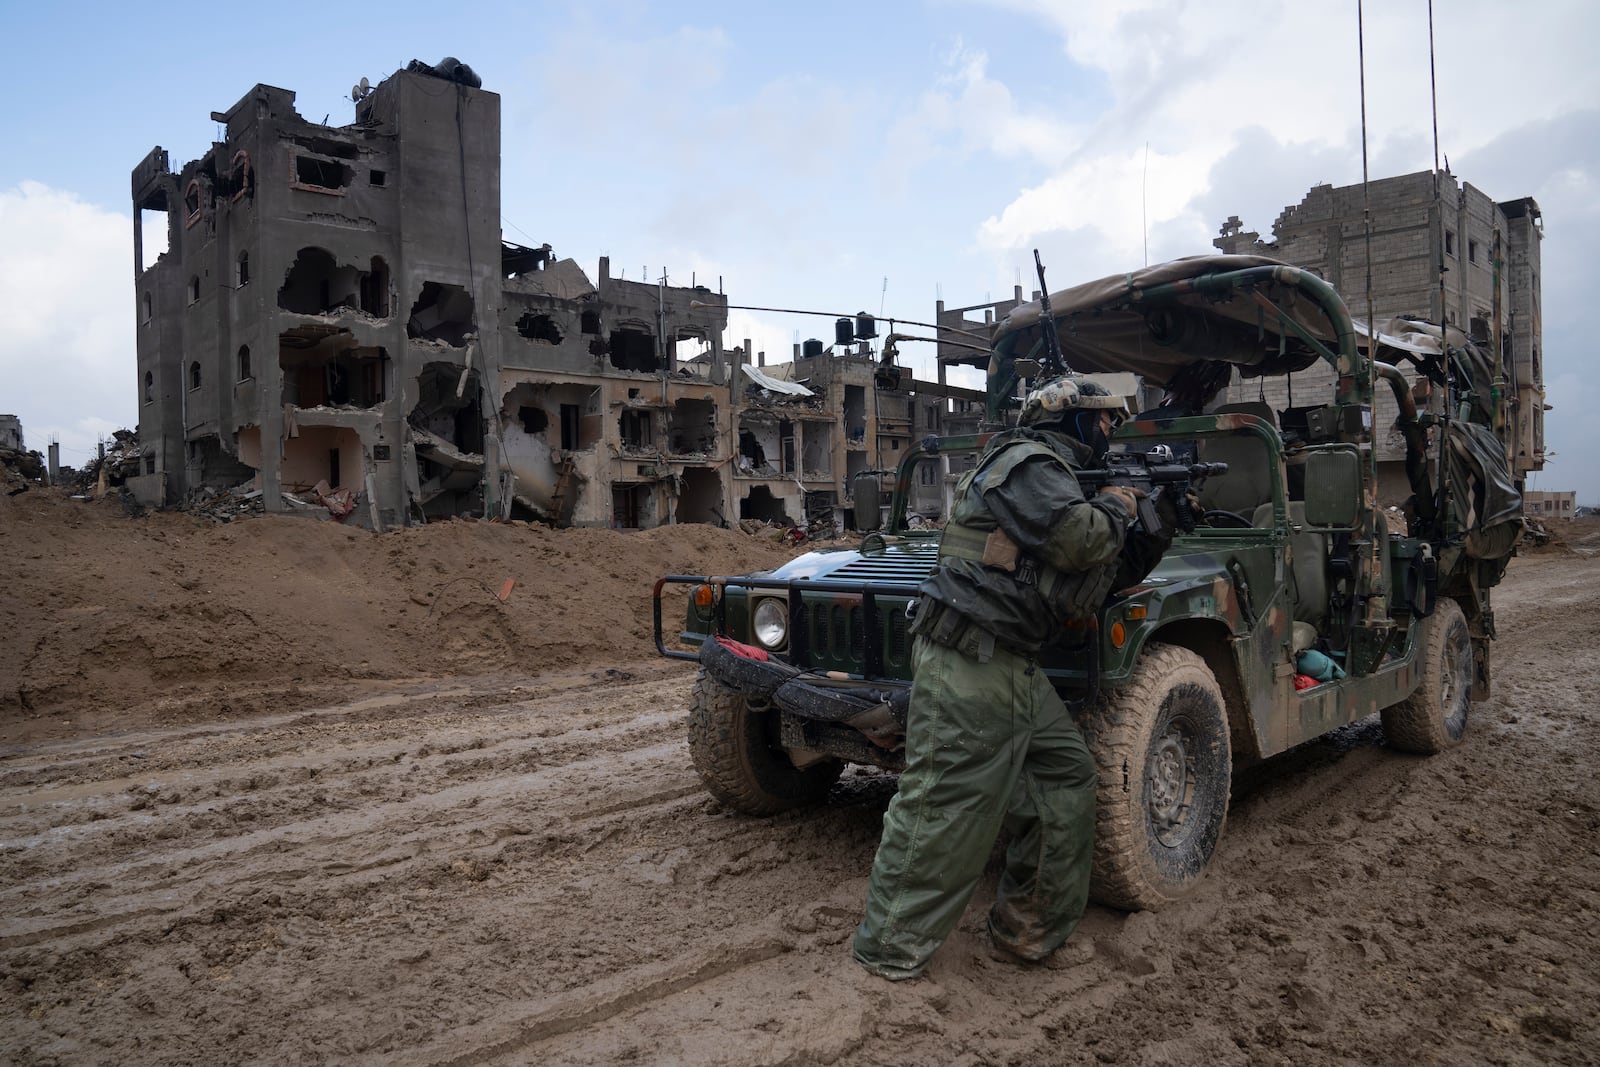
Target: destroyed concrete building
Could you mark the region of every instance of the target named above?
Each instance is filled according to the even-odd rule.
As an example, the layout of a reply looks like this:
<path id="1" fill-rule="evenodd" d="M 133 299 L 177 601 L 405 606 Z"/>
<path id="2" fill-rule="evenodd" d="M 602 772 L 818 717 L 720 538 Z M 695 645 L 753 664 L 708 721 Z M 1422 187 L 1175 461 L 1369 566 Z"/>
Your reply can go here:
<path id="1" fill-rule="evenodd" d="M 8 414 L 0 414 L 0 448 L 22 451 L 25 449 L 22 425 L 19 416 Z"/>
<path id="2" fill-rule="evenodd" d="M 503 457 L 488 424 L 501 371 L 498 96 L 426 73 L 394 74 L 357 103 L 355 123 L 334 129 L 302 119 L 288 90 L 258 84 L 229 110 L 212 114 L 224 136 L 205 155 L 173 173 L 164 150 L 155 147 L 133 171 L 139 410 L 145 469 L 133 490 L 154 504 L 175 500 L 200 487 L 221 488 L 255 477 L 269 510 L 283 510 L 282 495 L 348 488 L 360 503 L 359 521 L 381 528 L 403 524 L 424 513 L 500 512 L 509 486 Z M 156 221 L 165 231 L 165 251 L 146 268 L 144 246 Z"/>
<path id="3" fill-rule="evenodd" d="M 1545 459 L 1542 321 L 1539 274 L 1543 219 L 1532 197 L 1500 202 L 1446 171 L 1424 171 L 1350 186 L 1315 185 L 1298 204 L 1284 208 L 1273 224 L 1271 240 L 1263 240 L 1234 216 L 1225 221 L 1212 245 L 1224 252 L 1270 256 L 1312 270 L 1340 291 L 1356 320 L 1373 319 L 1380 330 L 1393 317 L 1405 315 L 1456 325 L 1486 352 L 1500 346 L 1507 390 L 1512 396 L 1509 449 L 1516 478 L 1543 469 Z M 1223 399 L 1237 403 L 1264 399 L 1276 412 L 1298 405 L 1325 403 L 1332 390 L 1332 368 L 1320 362 L 1308 370 L 1263 384 L 1261 379 L 1236 380 Z M 1374 423 L 1378 453 L 1380 494 L 1395 503 L 1410 492 L 1403 468 L 1404 444 L 1396 427 L 1397 407 L 1387 389 L 1375 395 Z M 1368 243 L 1363 211 L 1371 204 L 1371 310 L 1367 306 Z"/>
<path id="4" fill-rule="evenodd" d="M 864 313 L 851 319 L 839 318 L 833 346 L 813 338 L 795 346 L 791 362 L 768 366 L 760 353 L 755 366 L 740 362 L 748 344 L 730 354 L 748 384 L 738 405 L 735 477 L 742 518 L 771 519 L 774 515 L 803 513 L 809 522 L 837 507 L 844 524 L 871 529 L 882 516 L 857 514 L 852 491 L 864 477 L 878 484 L 879 504 L 887 506 L 889 489 L 900 464 L 912 448 L 930 434 L 951 434 L 959 408 L 980 403 L 981 391 L 915 379 L 896 363 L 885 364 L 883 350 L 872 347 L 878 324 Z M 910 511 L 929 518 L 941 517 L 948 505 L 938 473 L 949 465 L 934 457 L 919 464 L 909 503 Z"/>
<path id="5" fill-rule="evenodd" d="M 708 288 L 615 278 L 603 256 L 592 279 L 571 258 L 503 241 L 500 232 L 500 98 L 449 60 L 434 68 L 415 62 L 368 90 L 357 87 L 354 123 L 334 128 L 302 119 L 291 91 L 259 84 L 216 120 L 225 132 L 205 155 L 173 172 L 164 149 L 154 148 L 133 171 L 139 411 L 144 473 L 129 484 L 149 504 L 177 503 L 198 491 L 254 483 L 268 511 L 316 503 L 378 530 L 450 515 L 533 517 L 564 524 L 647 527 L 676 522 L 803 521 L 844 502 L 853 474 L 894 466 L 916 432 L 907 389 L 879 390 L 869 349 L 803 352 L 788 376 L 763 374 L 748 346 L 724 353 L 727 297 Z"/>

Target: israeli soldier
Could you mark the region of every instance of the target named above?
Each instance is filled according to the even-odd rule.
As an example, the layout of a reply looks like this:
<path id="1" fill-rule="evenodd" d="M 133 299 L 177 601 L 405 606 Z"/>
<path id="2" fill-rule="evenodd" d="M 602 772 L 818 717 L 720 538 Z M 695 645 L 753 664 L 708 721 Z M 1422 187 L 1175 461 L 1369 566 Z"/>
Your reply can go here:
<path id="1" fill-rule="evenodd" d="M 961 483 L 940 544 L 939 567 L 921 586 L 912 628 L 914 676 L 906 741 L 907 766 L 886 815 L 862 921 L 853 940 L 853 957 L 873 974 L 896 980 L 917 977 L 962 915 L 1002 827 L 1011 835 L 988 929 L 998 953 L 1028 961 L 1041 960 L 1068 939 L 1086 907 L 1093 845 L 1096 768 L 1082 735 L 1036 658 L 1064 622 L 1092 618 L 1112 590 L 1140 581 L 1166 549 L 1171 535 L 1129 529 L 1138 505 L 1135 490 L 1111 486 L 1086 499 L 1073 472 L 1103 462 L 1109 437 L 1127 413 L 1125 403 L 1094 381 L 1068 375 L 1028 394 L 1015 429 L 997 435 Z"/>

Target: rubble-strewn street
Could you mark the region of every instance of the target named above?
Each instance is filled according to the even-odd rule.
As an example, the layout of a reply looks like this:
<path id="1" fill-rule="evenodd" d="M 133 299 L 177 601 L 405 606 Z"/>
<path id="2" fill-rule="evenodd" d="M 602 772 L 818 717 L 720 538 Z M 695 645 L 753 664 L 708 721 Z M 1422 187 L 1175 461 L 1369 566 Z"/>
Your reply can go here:
<path id="1" fill-rule="evenodd" d="M 1600 1062 L 1600 710 L 1600 533 L 1571 525 L 1567 541 L 1514 561 L 1497 598 L 1496 688 L 1462 748 L 1428 760 L 1388 750 L 1375 718 L 1242 774 L 1213 872 L 1194 900 L 1157 915 L 1092 910 L 1077 937 L 1047 968 L 1022 969 L 990 959 L 981 925 L 991 880 L 924 980 L 894 986 L 861 973 L 847 954 L 892 777 L 851 770 L 825 808 L 761 821 L 723 813 L 695 780 L 683 739 L 691 669 L 649 651 L 648 583 L 665 570 L 748 569 L 787 557 L 777 541 L 697 525 L 630 533 L 450 522 L 380 537 L 309 519 L 268 517 L 221 525 L 170 512 L 129 520 L 118 507 L 36 490 L 0 500 L 0 624 L 10 633 L 0 660 L 0 1061 L 19 1064 L 283 1062 L 857 1064 L 1586 1064 Z"/>

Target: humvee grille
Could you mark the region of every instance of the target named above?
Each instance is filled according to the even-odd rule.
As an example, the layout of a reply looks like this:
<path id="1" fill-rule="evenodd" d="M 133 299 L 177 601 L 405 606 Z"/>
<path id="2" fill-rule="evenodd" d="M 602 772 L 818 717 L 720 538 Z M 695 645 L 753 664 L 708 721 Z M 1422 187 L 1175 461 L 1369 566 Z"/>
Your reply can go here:
<path id="1" fill-rule="evenodd" d="M 830 669 L 859 674 L 862 670 L 866 653 L 865 611 L 859 603 L 815 602 L 803 601 L 804 628 L 808 666 L 815 669 Z M 904 613 L 904 601 L 880 601 L 879 618 L 882 629 L 881 640 L 885 672 L 891 677 L 909 677 L 909 624 Z"/>

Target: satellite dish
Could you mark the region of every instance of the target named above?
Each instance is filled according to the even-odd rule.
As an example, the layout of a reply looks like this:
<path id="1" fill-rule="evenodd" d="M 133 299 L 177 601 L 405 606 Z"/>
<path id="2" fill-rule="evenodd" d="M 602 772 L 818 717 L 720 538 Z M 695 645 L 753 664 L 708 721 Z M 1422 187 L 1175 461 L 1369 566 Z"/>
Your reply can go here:
<path id="1" fill-rule="evenodd" d="M 370 85 L 367 78 L 363 76 L 360 80 L 359 84 L 362 94 L 365 95 L 370 91 Z"/>
<path id="2" fill-rule="evenodd" d="M 361 93 L 359 85 L 356 85 L 352 87 L 350 96 L 353 102 L 358 102 L 361 98 Z"/>
<path id="3" fill-rule="evenodd" d="M 351 92 L 351 98 L 353 102 L 358 102 L 371 92 L 371 87 L 367 78 L 363 76 L 360 80 L 358 84 L 353 86 Z"/>

